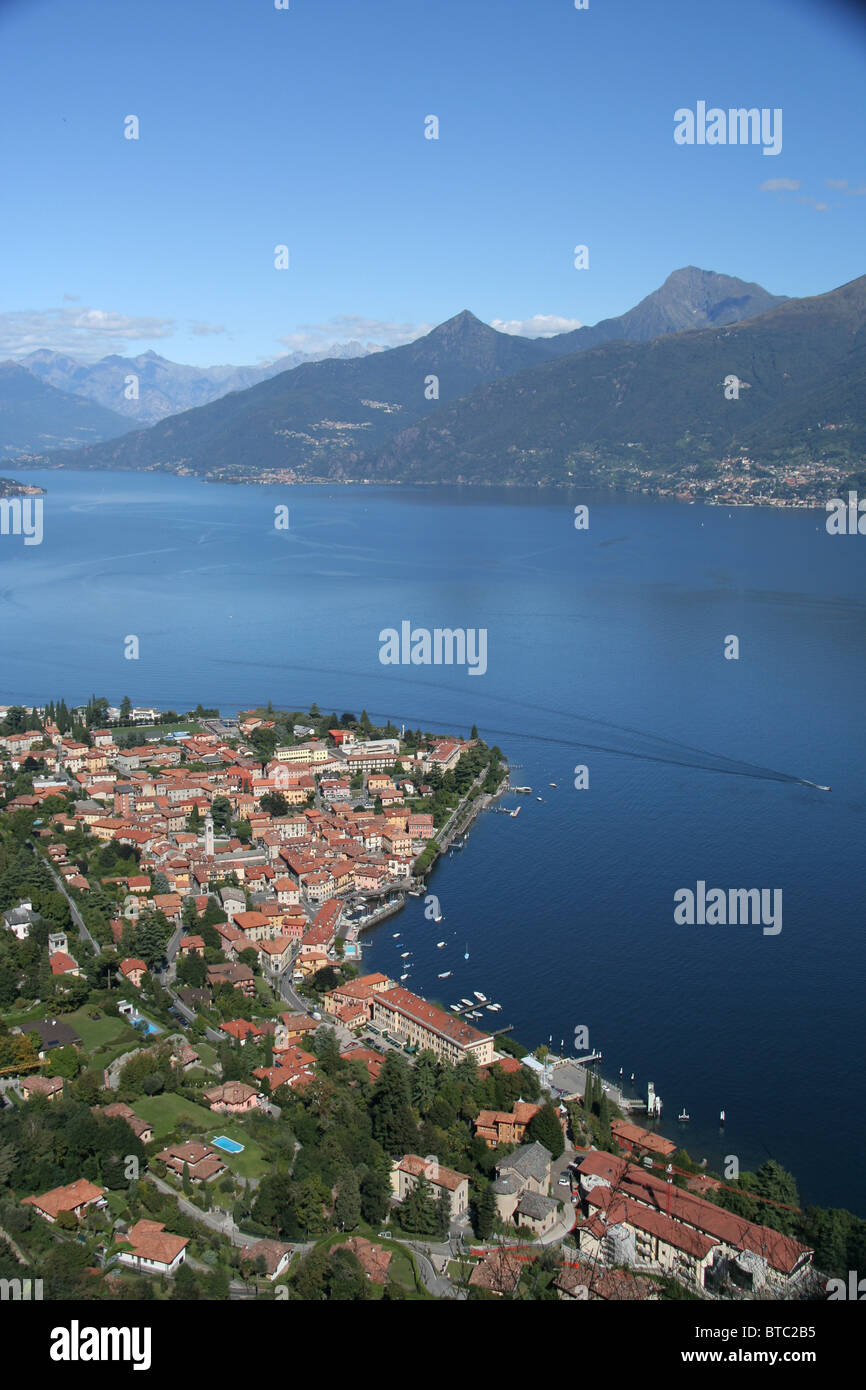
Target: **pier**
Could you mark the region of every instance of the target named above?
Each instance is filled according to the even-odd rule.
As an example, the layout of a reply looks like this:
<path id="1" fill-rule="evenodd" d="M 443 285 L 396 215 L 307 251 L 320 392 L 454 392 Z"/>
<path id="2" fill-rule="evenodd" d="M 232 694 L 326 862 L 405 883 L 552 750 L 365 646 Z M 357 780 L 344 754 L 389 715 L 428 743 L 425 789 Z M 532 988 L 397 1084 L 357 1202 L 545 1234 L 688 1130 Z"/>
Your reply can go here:
<path id="1" fill-rule="evenodd" d="M 587 1083 L 588 1065 L 601 1059 L 601 1053 L 593 1053 L 581 1058 L 560 1057 L 550 1053 L 544 1064 L 537 1063 L 543 1087 L 564 1097 L 584 1096 Z M 638 1097 L 627 1097 L 618 1085 L 601 1078 L 603 1089 L 608 1098 L 625 1114 L 646 1112 L 646 1102 Z"/>

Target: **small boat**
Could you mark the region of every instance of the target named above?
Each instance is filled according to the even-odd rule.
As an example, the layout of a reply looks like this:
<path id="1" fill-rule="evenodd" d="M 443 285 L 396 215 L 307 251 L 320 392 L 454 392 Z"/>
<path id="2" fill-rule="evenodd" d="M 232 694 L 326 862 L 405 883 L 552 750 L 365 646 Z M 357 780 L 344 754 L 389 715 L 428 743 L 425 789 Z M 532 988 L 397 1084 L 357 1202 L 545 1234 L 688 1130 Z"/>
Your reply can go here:
<path id="1" fill-rule="evenodd" d="M 679 1122 L 684 1123 L 688 1122 L 690 1118 L 689 1114 L 686 1111 L 684 1107 L 677 1118 Z"/>
<path id="2" fill-rule="evenodd" d="M 401 981 L 408 979 L 408 972 L 401 974 L 399 978 L 400 978 Z"/>
<path id="3" fill-rule="evenodd" d="M 557 788 L 557 783 L 555 782 L 550 782 L 549 785 L 552 788 Z"/>
<path id="4" fill-rule="evenodd" d="M 723 1126 L 725 1123 L 725 1112 L 723 1109 L 720 1113 L 720 1122 Z"/>
<path id="5" fill-rule="evenodd" d="M 520 813 L 522 806 L 518 806 L 516 809 L 512 810 L 508 813 L 512 818 L 516 818 Z"/>
<path id="6" fill-rule="evenodd" d="M 537 796 L 537 800 L 540 802 L 544 799 L 540 796 Z"/>
<path id="7" fill-rule="evenodd" d="M 440 913 L 433 917 L 433 922 L 438 923 L 443 920 L 443 914 Z"/>
<path id="8" fill-rule="evenodd" d="M 401 932 L 397 932 L 392 934 L 393 939 L 395 939 L 399 938 Z"/>
<path id="9" fill-rule="evenodd" d="M 453 971 L 447 971 L 439 974 L 437 978 L 444 979 L 449 978 Z"/>
<path id="10" fill-rule="evenodd" d="M 405 951 L 401 953 L 401 958 L 406 958 L 410 956 L 411 952 L 407 951 Z"/>
<path id="11" fill-rule="evenodd" d="M 473 1019 L 478 1019 L 482 1017 L 481 1012 L 479 1011 L 472 1011 L 467 1016 Z"/>
<path id="12" fill-rule="evenodd" d="M 501 1011 L 502 1006 L 498 1003 L 490 1003 L 486 1005 L 486 1006 L 489 1011 L 497 1012 Z"/>
<path id="13" fill-rule="evenodd" d="M 483 993 L 476 990 L 472 992 L 477 1000 L 482 1003 L 487 1003 L 487 996 Z"/>
<path id="14" fill-rule="evenodd" d="M 461 1001 L 464 1006 L 471 1009 L 473 1006 L 473 1000 L 462 997 Z"/>
<path id="15" fill-rule="evenodd" d="M 459 1014 L 461 1012 L 462 1006 L 459 1004 L 452 1004 L 450 1007 L 452 1011 Z"/>

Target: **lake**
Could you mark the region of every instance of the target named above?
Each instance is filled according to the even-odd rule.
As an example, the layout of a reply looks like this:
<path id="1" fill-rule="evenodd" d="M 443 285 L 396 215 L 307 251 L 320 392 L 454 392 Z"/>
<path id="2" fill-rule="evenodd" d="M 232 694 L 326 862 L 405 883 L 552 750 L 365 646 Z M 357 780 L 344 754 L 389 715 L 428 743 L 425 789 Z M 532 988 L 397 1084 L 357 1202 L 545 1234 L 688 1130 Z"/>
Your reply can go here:
<path id="1" fill-rule="evenodd" d="M 533 787 L 518 819 L 487 813 L 476 822 L 464 851 L 440 862 L 430 881 L 444 914 L 440 927 L 425 918 L 422 898 L 374 931 L 364 952 L 365 967 L 400 974 L 400 950 L 412 950 L 409 987 L 449 1004 L 477 989 L 503 1005 L 498 1017 L 527 1046 L 566 1044 L 583 1025 L 608 1077 L 633 1073 L 640 1095 L 651 1080 L 665 1103 L 663 1130 L 718 1168 L 729 1154 L 751 1169 L 771 1154 L 797 1175 L 802 1200 L 866 1211 L 860 1160 L 864 1145 L 862 888 L 866 773 L 862 702 L 866 681 L 864 538 L 827 536 L 822 512 L 704 507 L 525 490 L 227 487 L 153 474 L 20 470 L 14 475 L 46 486 L 43 543 L 26 548 L 21 537 L 0 536 L 0 701 L 84 700 L 90 693 L 183 711 L 200 702 L 232 712 L 260 703 L 358 714 L 467 735 L 473 723 L 517 765 L 513 780 Z M 379 632 L 408 620 L 415 626 L 486 629 L 488 667 L 482 677 L 457 667 L 385 666 L 379 660 Z M 783 930 L 772 936 L 756 925 L 677 925 L 673 894 L 701 881 L 709 888 L 782 890 Z M 589 502 L 589 529 L 574 529 L 573 505 Z M 275 507 L 289 506 L 289 529 L 275 528 Z M 139 660 L 123 657 L 129 635 L 139 638 Z M 588 768 L 588 788 L 574 788 L 576 766 Z M 729 637 L 739 639 L 739 660 L 723 655 Z M 825 794 L 786 777 L 831 785 Z M 684 1106 L 692 1122 L 680 1130 L 675 1117 Z"/>

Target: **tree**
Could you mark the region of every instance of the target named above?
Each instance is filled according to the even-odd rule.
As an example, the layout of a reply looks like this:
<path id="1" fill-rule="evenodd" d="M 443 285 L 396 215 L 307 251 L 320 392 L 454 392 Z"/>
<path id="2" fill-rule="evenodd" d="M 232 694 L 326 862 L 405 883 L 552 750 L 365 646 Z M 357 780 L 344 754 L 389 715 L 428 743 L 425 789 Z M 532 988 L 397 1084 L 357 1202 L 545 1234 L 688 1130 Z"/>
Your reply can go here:
<path id="1" fill-rule="evenodd" d="M 400 1207 L 400 1226 L 408 1232 L 425 1235 L 439 1234 L 439 1216 L 438 1203 L 432 1195 L 430 1184 L 422 1174 L 418 1179 L 414 1186 L 407 1194 Z"/>
<path id="2" fill-rule="evenodd" d="M 497 1209 L 495 1195 L 489 1183 L 485 1183 L 480 1189 L 474 1204 L 473 1221 L 473 1226 L 476 1236 L 481 1240 L 488 1240 L 493 1232 Z"/>
<path id="3" fill-rule="evenodd" d="M 80 1064 L 77 1049 L 73 1046 L 64 1046 L 53 1051 L 51 1055 L 51 1067 L 53 1074 L 60 1076 L 68 1080 L 73 1080 L 78 1074 Z"/>
<path id="4" fill-rule="evenodd" d="M 556 1108 L 549 1100 L 532 1118 L 527 1128 L 526 1137 L 528 1142 L 538 1142 L 548 1149 L 556 1160 L 564 1153 L 565 1143 Z"/>
<path id="5" fill-rule="evenodd" d="M 250 738 L 251 743 L 259 760 L 263 765 L 272 759 L 277 743 L 277 734 L 275 730 L 261 727 L 254 730 Z"/>
<path id="6" fill-rule="evenodd" d="M 343 1231 L 352 1231 L 358 1226 L 361 1216 L 361 1200 L 359 1183 L 354 1169 L 349 1168 L 341 1180 L 335 1205 L 334 1216 L 338 1228 Z"/>
<path id="7" fill-rule="evenodd" d="M 417 1131 L 409 1104 L 409 1071 L 405 1063 L 396 1053 L 389 1051 L 386 1057 L 376 1083 L 370 1105 L 373 1136 L 387 1153 L 393 1156 L 400 1156 L 412 1150 L 417 1138 Z"/>
<path id="8" fill-rule="evenodd" d="M 388 1177 L 378 1169 L 370 1169 L 361 1179 L 360 1190 L 361 1215 L 364 1221 L 373 1226 L 385 1218 L 389 1210 L 391 1190 Z"/>
<path id="9" fill-rule="evenodd" d="M 287 800 L 284 794 L 279 791 L 269 792 L 262 796 L 260 800 L 260 806 L 262 810 L 274 817 L 282 817 L 287 815 L 289 809 Z"/>

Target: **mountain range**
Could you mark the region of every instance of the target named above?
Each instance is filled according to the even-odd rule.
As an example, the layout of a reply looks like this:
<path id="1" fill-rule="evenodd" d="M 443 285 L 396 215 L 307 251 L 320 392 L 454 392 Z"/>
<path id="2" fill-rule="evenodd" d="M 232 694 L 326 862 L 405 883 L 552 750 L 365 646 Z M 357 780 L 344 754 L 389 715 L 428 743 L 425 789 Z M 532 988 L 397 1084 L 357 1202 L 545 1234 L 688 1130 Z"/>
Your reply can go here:
<path id="1" fill-rule="evenodd" d="M 87 398 L 139 424 L 150 424 L 177 412 L 208 403 L 232 391 L 239 391 L 306 362 L 334 358 L 355 358 L 382 350 L 376 346 L 352 341 L 313 353 L 297 351 L 260 366 L 229 366 L 198 367 L 175 363 L 150 350 L 133 358 L 113 354 L 92 363 L 83 362 L 61 353 L 39 349 L 19 359 L 19 364 L 57 389 Z M 137 377 L 137 395 L 127 399 L 127 382 L 131 373 Z"/>
<path id="2" fill-rule="evenodd" d="M 622 317 L 543 340 L 499 333 L 465 310 L 412 343 L 355 359 L 309 362 L 143 428 L 50 459 L 61 466 L 181 471 L 233 482 L 264 480 L 515 483 L 613 483 L 711 472 L 719 460 L 745 450 L 768 467 L 816 455 L 852 467 L 865 442 L 866 277 L 809 299 L 787 299 L 740 280 L 689 267 L 669 275 L 663 286 Z M 735 400 L 724 385 L 736 380 Z"/>
<path id="3" fill-rule="evenodd" d="M 826 294 L 787 302 L 742 323 L 676 334 L 641 343 L 612 342 L 511 377 L 506 386 L 491 383 L 396 436 L 371 464 L 370 477 L 405 481 L 544 482 L 556 484 L 579 478 L 615 483 L 627 475 L 682 475 L 688 470 L 710 470 L 723 458 L 746 452 L 765 467 L 814 459 L 859 468 L 866 441 L 866 276 Z M 726 396 L 725 382 L 736 379 L 736 395 Z"/>

